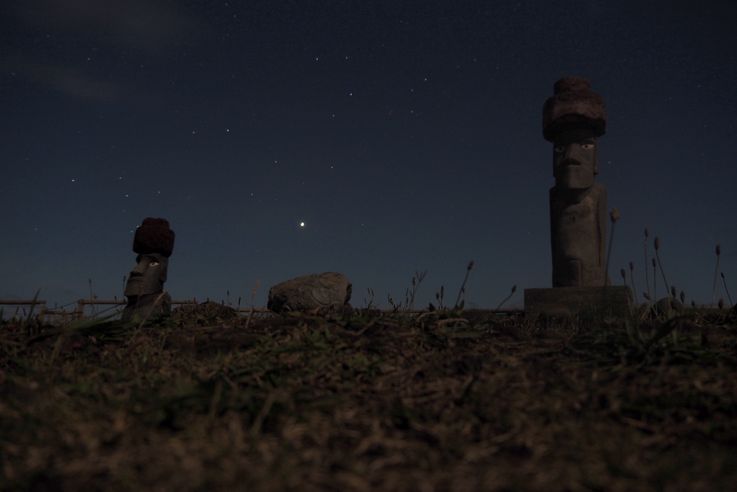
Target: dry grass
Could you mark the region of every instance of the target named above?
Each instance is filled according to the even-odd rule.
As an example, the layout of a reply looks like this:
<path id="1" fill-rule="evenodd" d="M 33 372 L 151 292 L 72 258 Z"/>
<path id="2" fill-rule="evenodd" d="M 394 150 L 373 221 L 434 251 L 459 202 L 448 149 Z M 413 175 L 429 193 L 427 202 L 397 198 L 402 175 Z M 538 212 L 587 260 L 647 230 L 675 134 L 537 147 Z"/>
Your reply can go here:
<path id="1" fill-rule="evenodd" d="M 0 330 L 0 488 L 35 490 L 442 490 L 728 490 L 737 482 L 737 315 L 692 313 L 669 322 L 621 323 L 589 317 L 573 321 L 529 320 L 480 312 L 429 313 L 418 318 L 367 311 L 338 315 L 253 319 L 246 330 L 246 320 L 189 312 L 156 327 L 132 328 L 108 321 L 60 331 L 42 326 L 30 331 L 24 322 L 5 323 Z"/>

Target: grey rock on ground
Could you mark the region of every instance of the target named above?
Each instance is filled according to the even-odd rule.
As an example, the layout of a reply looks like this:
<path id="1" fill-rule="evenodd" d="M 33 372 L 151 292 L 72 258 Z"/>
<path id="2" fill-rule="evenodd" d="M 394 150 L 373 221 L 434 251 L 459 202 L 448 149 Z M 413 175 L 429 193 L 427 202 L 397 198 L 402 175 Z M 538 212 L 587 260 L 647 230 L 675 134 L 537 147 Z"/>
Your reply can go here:
<path id="1" fill-rule="evenodd" d="M 349 304 L 352 288 L 351 283 L 344 274 L 333 272 L 307 275 L 294 278 L 275 285 L 269 291 L 267 307 L 274 312 L 281 313 L 291 311 L 305 311 L 321 309 L 341 308 Z"/>

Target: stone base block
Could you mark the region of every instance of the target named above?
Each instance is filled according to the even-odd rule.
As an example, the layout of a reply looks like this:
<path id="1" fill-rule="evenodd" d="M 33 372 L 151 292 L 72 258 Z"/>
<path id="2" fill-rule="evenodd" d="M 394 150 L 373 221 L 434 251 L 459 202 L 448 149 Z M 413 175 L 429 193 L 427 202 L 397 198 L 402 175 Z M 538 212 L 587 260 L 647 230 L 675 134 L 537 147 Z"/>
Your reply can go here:
<path id="1" fill-rule="evenodd" d="M 573 316 L 584 312 L 606 316 L 624 317 L 632 313 L 633 302 L 631 290 L 624 286 L 608 286 L 606 287 L 566 287 L 525 289 L 524 294 L 525 314 L 542 314 L 552 316 Z"/>

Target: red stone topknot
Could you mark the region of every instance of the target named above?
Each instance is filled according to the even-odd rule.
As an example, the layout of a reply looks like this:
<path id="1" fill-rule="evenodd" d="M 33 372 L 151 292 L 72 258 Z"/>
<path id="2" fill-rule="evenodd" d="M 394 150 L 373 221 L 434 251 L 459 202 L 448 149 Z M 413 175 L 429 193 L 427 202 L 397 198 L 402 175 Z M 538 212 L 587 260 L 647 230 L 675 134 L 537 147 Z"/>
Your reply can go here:
<path id="1" fill-rule="evenodd" d="M 568 129 L 574 129 L 587 128 L 593 130 L 595 136 L 598 137 L 604 134 L 606 129 L 606 108 L 602 97 L 591 90 L 590 82 L 584 78 L 569 76 L 558 80 L 554 85 L 554 95 L 546 100 L 543 109 L 543 135 L 545 139 L 552 142 L 560 131 Z"/>
<path id="2" fill-rule="evenodd" d="M 141 225 L 136 229 L 133 244 L 133 251 L 138 254 L 160 254 L 167 258 L 172 255 L 175 237 L 174 231 L 170 229 L 168 220 L 161 218 L 154 218 L 148 217 L 143 220 Z"/>

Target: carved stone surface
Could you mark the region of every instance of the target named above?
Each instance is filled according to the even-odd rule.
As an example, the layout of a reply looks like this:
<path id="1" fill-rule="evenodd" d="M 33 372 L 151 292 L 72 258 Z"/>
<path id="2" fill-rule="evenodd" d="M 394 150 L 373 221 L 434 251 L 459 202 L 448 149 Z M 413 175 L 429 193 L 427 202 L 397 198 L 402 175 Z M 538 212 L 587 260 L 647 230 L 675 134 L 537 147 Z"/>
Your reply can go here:
<path id="1" fill-rule="evenodd" d="M 156 253 L 138 255 L 136 264 L 129 274 L 127 282 L 125 287 L 124 294 L 128 299 L 150 294 L 157 294 L 163 291 L 163 287 L 167 278 L 168 270 L 168 258 Z"/>
<path id="2" fill-rule="evenodd" d="M 586 312 L 596 315 L 622 317 L 631 314 L 633 301 L 631 290 L 624 286 L 609 286 L 605 287 L 568 287 L 525 289 L 524 294 L 525 314 L 541 314 L 551 316 L 571 316 Z"/>
<path id="3" fill-rule="evenodd" d="M 170 315 L 171 311 L 171 296 L 167 293 L 161 292 L 156 294 L 148 294 L 128 299 L 128 303 L 124 309 L 121 317 L 122 321 L 135 322 L 147 321 L 145 322 L 155 321 Z"/>
<path id="4" fill-rule="evenodd" d="M 598 172 L 597 147 L 597 138 L 605 133 L 606 115 L 602 98 L 591 90 L 588 80 L 575 77 L 567 77 L 556 82 L 553 96 L 546 101 L 543 110 L 543 136 L 553 143 L 553 172 L 556 182 L 550 193 L 551 246 L 553 265 L 553 287 L 598 287 L 606 285 L 605 256 L 607 205 L 607 196 L 604 187 L 595 183 L 595 177 Z"/>
<path id="5" fill-rule="evenodd" d="M 130 320 L 137 318 L 146 318 L 153 319 L 168 315 L 171 310 L 171 300 L 168 294 L 164 294 L 164 284 L 167 278 L 168 268 L 168 259 L 173 251 L 175 233 L 169 227 L 168 220 L 156 218 L 145 218 L 134 234 L 133 250 L 137 253 L 136 265 L 129 274 L 124 293 L 128 301 L 123 313 L 122 320 Z"/>
<path id="6" fill-rule="evenodd" d="M 273 286 L 269 291 L 267 308 L 278 313 L 293 311 L 304 311 L 322 308 L 338 308 L 348 305 L 350 300 L 352 287 L 350 282 L 346 276 L 340 273 L 330 272 L 307 275 L 294 278 Z"/>
<path id="7" fill-rule="evenodd" d="M 606 277 L 605 272 L 605 245 L 607 213 L 606 207 L 607 201 L 606 189 L 598 183 L 579 193 L 555 187 L 550 190 L 551 241 L 553 264 L 553 287 L 572 286 L 604 286 Z"/>

